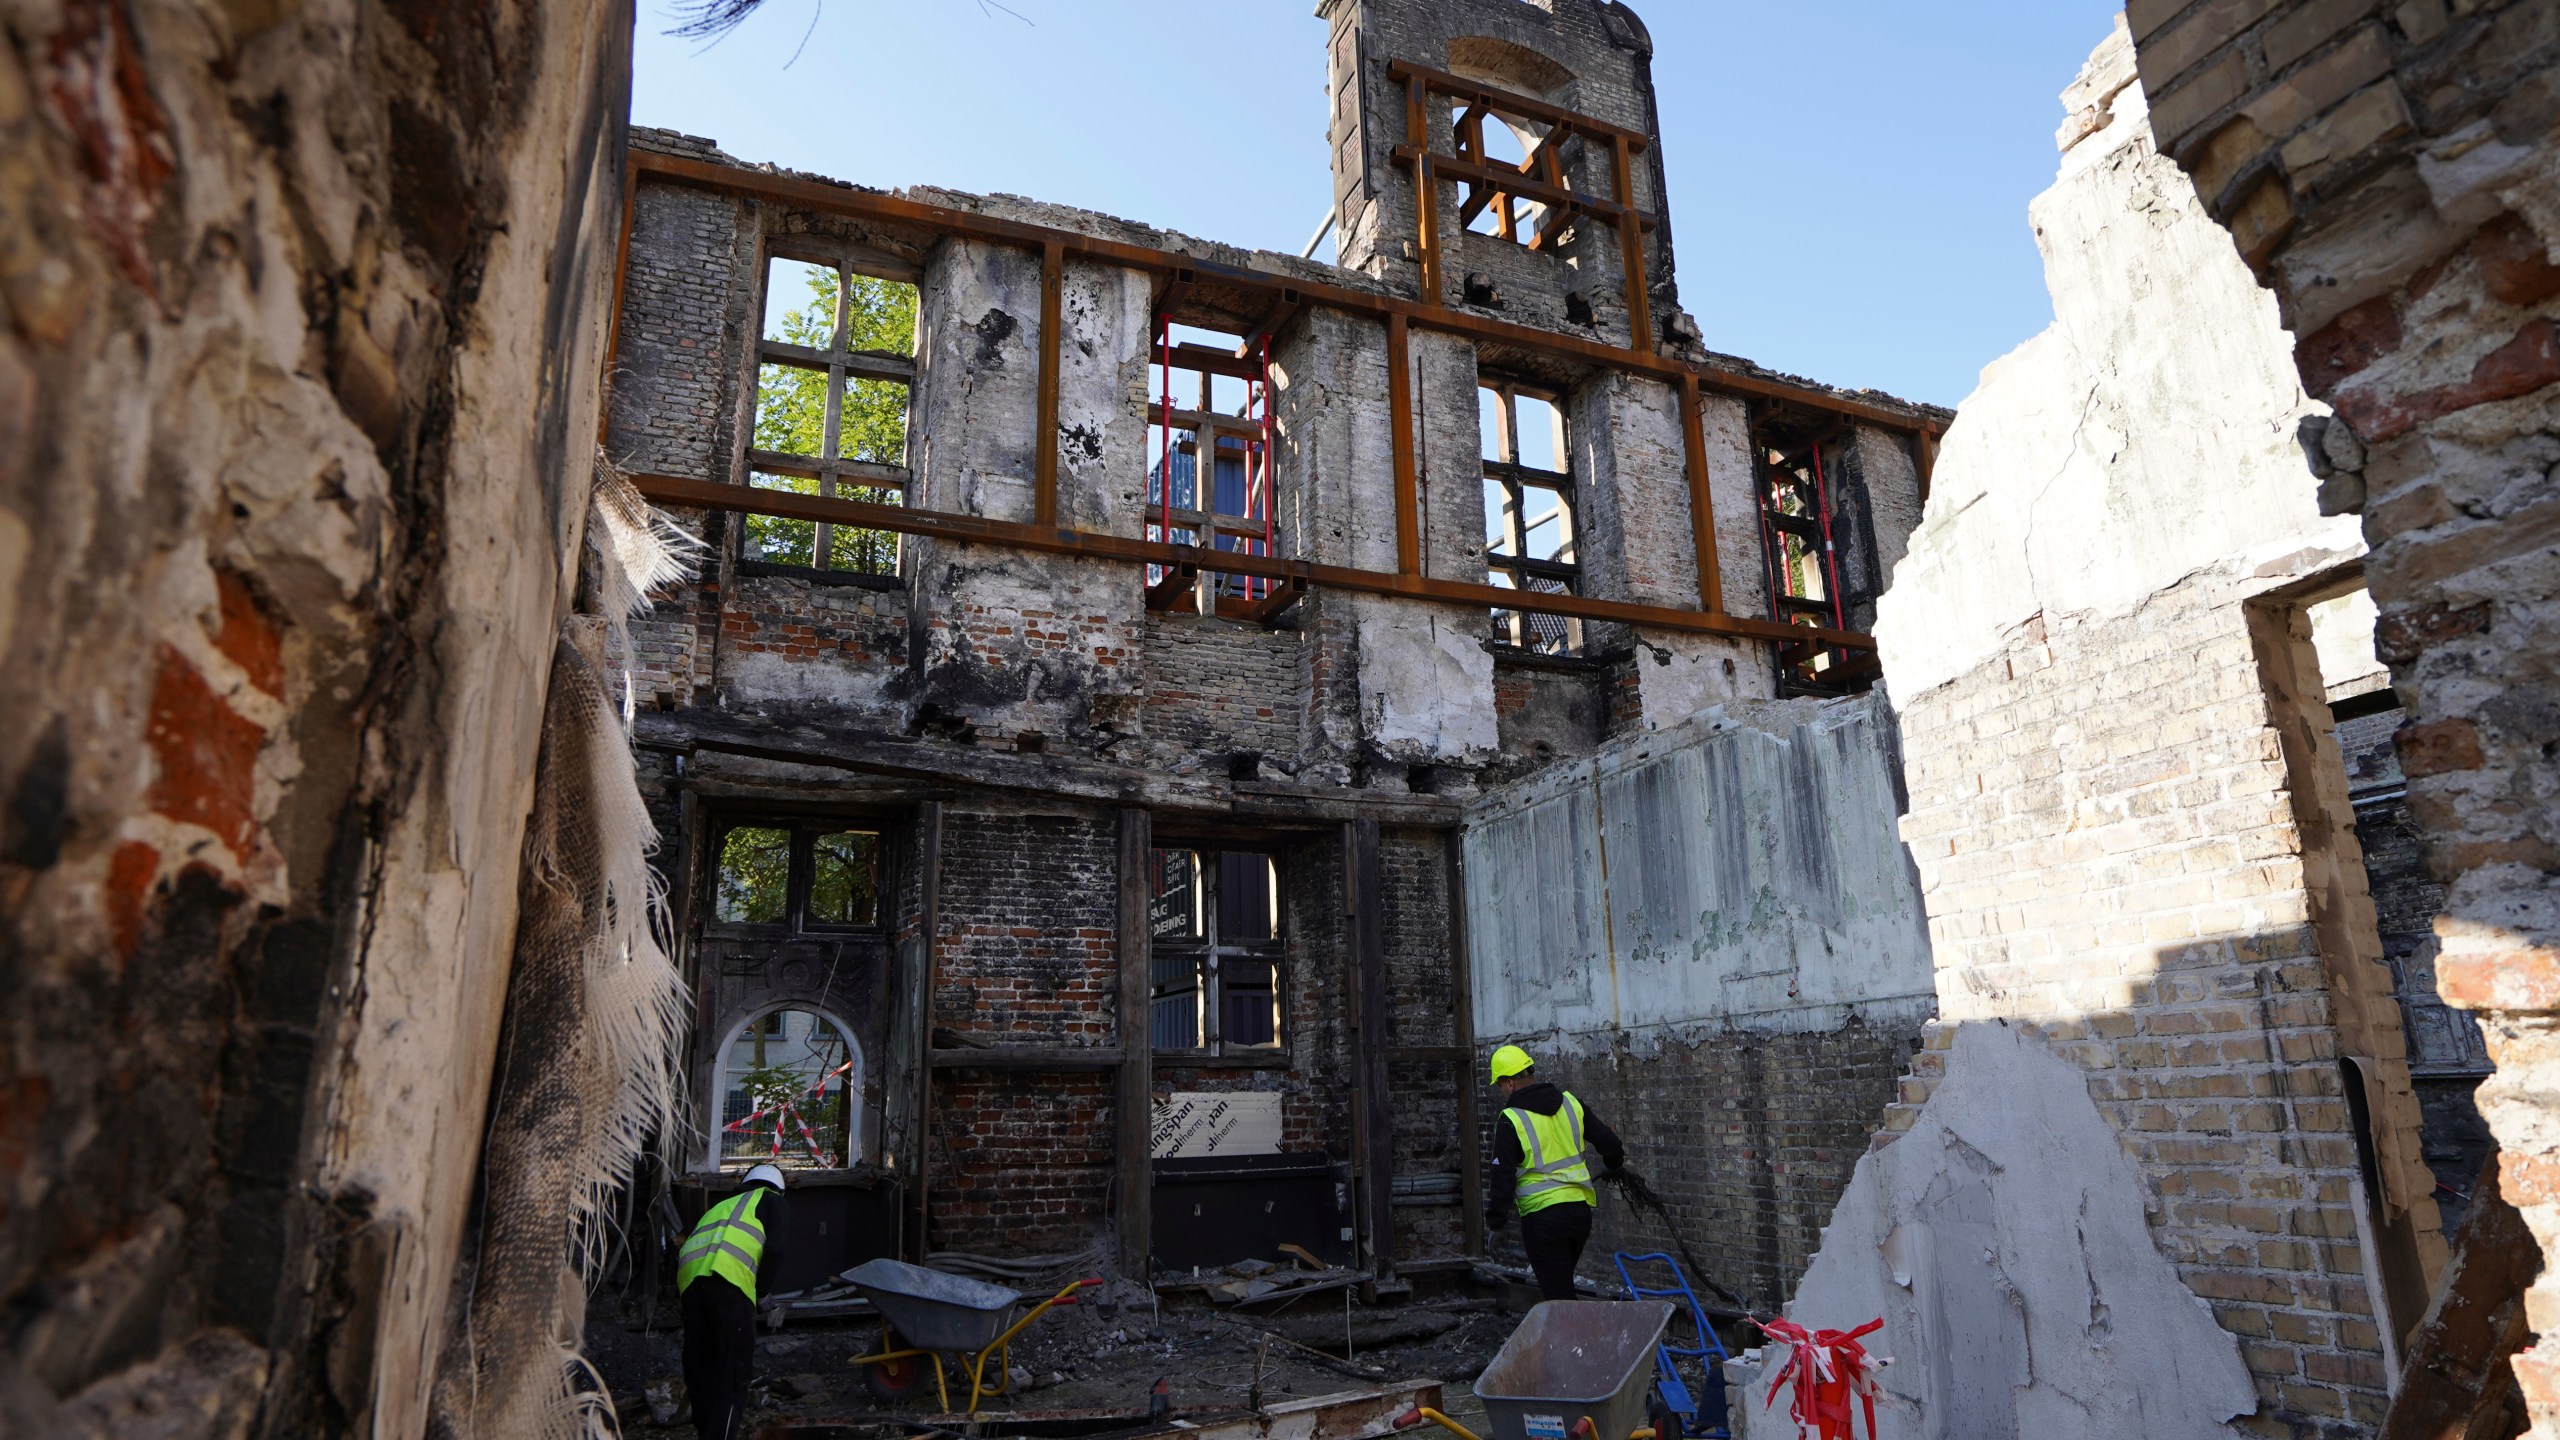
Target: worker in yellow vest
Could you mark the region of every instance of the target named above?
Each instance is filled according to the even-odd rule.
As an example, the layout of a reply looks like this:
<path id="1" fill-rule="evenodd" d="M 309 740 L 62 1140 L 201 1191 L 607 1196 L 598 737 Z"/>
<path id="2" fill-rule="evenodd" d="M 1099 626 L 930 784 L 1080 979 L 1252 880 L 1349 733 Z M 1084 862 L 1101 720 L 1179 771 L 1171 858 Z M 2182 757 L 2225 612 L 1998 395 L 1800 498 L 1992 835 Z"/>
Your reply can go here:
<path id="1" fill-rule="evenodd" d="M 738 1440 L 746 1434 L 746 1396 L 753 1372 L 759 1276 L 774 1251 L 771 1237 L 779 1232 L 786 1216 L 783 1172 L 776 1166 L 761 1163 L 747 1172 L 742 1190 L 708 1208 L 679 1251 L 677 1277 L 682 1325 L 684 1374 L 699 1440 Z"/>
<path id="2" fill-rule="evenodd" d="M 1505 1044 L 1492 1053 L 1489 1077 L 1503 1098 L 1500 1123 L 1496 1124 L 1492 1172 L 1486 1189 L 1488 1228 L 1500 1230 L 1513 1208 L 1521 1216 L 1521 1243 L 1545 1300 L 1576 1299 L 1574 1277 L 1579 1258 L 1592 1233 L 1597 1192 L 1585 1150 L 1596 1150 L 1612 1175 L 1624 1166 L 1624 1147 L 1619 1137 L 1574 1095 L 1536 1077 L 1532 1057 L 1519 1046 Z"/>

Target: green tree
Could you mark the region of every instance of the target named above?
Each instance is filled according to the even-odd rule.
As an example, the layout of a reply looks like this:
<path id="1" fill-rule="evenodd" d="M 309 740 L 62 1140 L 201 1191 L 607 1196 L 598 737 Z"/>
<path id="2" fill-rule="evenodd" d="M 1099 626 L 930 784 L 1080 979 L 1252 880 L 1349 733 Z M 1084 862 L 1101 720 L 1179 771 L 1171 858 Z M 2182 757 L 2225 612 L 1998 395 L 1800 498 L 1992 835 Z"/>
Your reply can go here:
<path id="1" fill-rule="evenodd" d="M 818 459 L 825 453 L 826 372 L 788 364 L 765 364 L 759 370 L 754 445 L 761 450 Z M 842 399 L 838 426 L 839 458 L 891 465 L 905 464 L 908 387 L 897 382 L 849 378 Z M 918 295 L 912 285 L 855 274 L 842 295 L 847 349 L 912 356 Z M 784 313 L 774 339 L 822 351 L 832 348 L 840 290 L 835 272 L 812 266 L 807 272 L 808 303 Z M 896 565 L 897 541 L 891 532 L 834 526 L 827 567 L 867 573 L 889 573 Z M 763 558 L 784 564 L 815 565 L 816 528 L 811 522 L 749 516 L 746 533 Z M 819 493 L 815 479 L 760 471 L 753 479 L 758 486 L 804 494 Z M 898 491 L 865 486 L 839 490 L 840 498 L 898 504 Z"/>

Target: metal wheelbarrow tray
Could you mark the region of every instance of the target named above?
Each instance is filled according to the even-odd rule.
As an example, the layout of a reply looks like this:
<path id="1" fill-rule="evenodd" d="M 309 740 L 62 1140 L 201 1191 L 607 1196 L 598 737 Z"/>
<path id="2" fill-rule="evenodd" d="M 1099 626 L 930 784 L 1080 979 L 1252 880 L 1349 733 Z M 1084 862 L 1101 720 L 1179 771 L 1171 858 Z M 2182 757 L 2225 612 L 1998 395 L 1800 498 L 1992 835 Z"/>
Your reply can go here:
<path id="1" fill-rule="evenodd" d="M 1474 1393 L 1484 1405 L 1492 1440 L 1569 1440 L 1586 1416 L 1592 1423 L 1590 1440 L 1622 1440 L 1646 1424 L 1646 1397 L 1654 1372 L 1656 1349 L 1673 1314 L 1673 1306 L 1660 1300 L 1623 1302 L 1549 1301 L 1535 1306 L 1474 1383 Z"/>
<path id="2" fill-rule="evenodd" d="M 986 1349 L 1008 1328 L 1013 1307 L 1025 1298 L 1018 1292 L 997 1285 L 880 1257 L 846 1272 L 843 1277 L 861 1292 L 908 1346 L 918 1349 L 948 1352 L 976 1352 Z"/>

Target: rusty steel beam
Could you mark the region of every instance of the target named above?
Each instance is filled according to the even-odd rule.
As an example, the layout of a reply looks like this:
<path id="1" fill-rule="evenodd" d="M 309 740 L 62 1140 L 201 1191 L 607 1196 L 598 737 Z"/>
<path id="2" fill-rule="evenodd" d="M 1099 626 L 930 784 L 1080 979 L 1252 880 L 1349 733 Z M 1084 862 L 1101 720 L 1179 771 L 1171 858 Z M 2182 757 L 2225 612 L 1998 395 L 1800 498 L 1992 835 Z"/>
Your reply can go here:
<path id="1" fill-rule="evenodd" d="M 1408 322 L 1402 315 L 1390 317 L 1388 327 L 1389 396 L 1398 573 L 1404 576 L 1420 576 L 1418 493 L 1411 395 Z"/>
<path id="2" fill-rule="evenodd" d="M 1043 527 L 966 515 L 771 490 L 655 474 L 634 474 L 630 478 L 645 497 L 656 503 L 814 521 L 1039 552 L 1145 565 L 1178 566 L 1363 593 L 1489 609 L 1501 608 L 1748 639 L 1809 642 L 1856 650 L 1873 650 L 1874 638 L 1859 633 L 1577 595 L 1515 590 L 1488 585 L 1152 541 L 1055 526 Z"/>
<path id="3" fill-rule="evenodd" d="M 1424 152 L 1422 145 L 1399 145 L 1391 152 L 1396 160 L 1411 163 L 1430 160 L 1436 179 L 1467 181 L 1556 209 L 1591 214 L 1615 225 L 1632 215 L 1637 229 L 1658 229 L 1658 221 L 1618 201 L 1585 195 L 1546 182 L 1529 173 L 1504 165 L 1492 165 Z"/>
<path id="4" fill-rule="evenodd" d="M 1389 61 L 1390 80 L 1407 83 L 1418 82 L 1428 89 L 1485 106 L 1492 110 L 1558 125 L 1604 140 L 1624 139 L 1639 151 L 1647 147 L 1651 140 L 1642 132 L 1628 129 L 1515 92 L 1461 77 L 1449 72 L 1403 60 Z"/>
<path id="5" fill-rule="evenodd" d="M 1680 388 L 1680 401 L 1701 608 L 1712 615 L 1724 613 L 1709 469 L 1703 431 L 1702 396 L 1695 378 L 1685 378 Z"/>
<path id="6" fill-rule="evenodd" d="M 1061 318 L 1064 251 L 1060 244 L 1052 240 L 1042 246 L 1041 341 L 1037 404 L 1037 434 L 1034 451 L 1034 524 L 1055 525 L 1057 501 L 1058 422 L 1061 360 Z"/>
<path id="7" fill-rule="evenodd" d="M 1628 223 L 1622 218 L 1615 226 L 1621 245 L 1630 328 L 1630 349 L 1649 354 L 1654 350 L 1642 237 L 1643 223 Z M 1625 215 L 1634 215 L 1630 145 L 1622 136 L 1612 145 L 1613 178 L 1618 204 Z"/>
<path id="8" fill-rule="evenodd" d="M 636 176 L 872 221 L 913 226 L 959 237 L 1034 249 L 1056 242 L 1069 255 L 1170 277 L 1189 272 L 1198 280 L 1275 294 L 1294 289 L 1304 304 L 1382 319 L 1400 313 L 1422 328 L 1672 381 L 1691 374 L 1707 391 L 1782 401 L 1900 431 L 1944 432 L 1947 422 L 1937 415 L 1880 405 L 1774 377 L 1697 364 L 1506 322 L 1414 300 L 1224 265 L 1187 255 L 929 204 L 841 185 L 637 150 L 629 152 Z"/>

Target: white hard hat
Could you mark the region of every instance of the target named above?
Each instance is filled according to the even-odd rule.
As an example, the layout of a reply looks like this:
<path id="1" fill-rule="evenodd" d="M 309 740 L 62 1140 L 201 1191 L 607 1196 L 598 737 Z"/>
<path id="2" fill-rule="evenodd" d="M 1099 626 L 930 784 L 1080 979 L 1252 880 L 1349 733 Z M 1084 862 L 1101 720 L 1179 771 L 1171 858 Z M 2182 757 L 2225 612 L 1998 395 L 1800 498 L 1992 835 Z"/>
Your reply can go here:
<path id="1" fill-rule="evenodd" d="M 771 1164 L 759 1164 L 750 1169 L 744 1177 L 746 1183 L 763 1182 L 778 1190 L 786 1188 L 784 1173 L 777 1167 Z"/>

